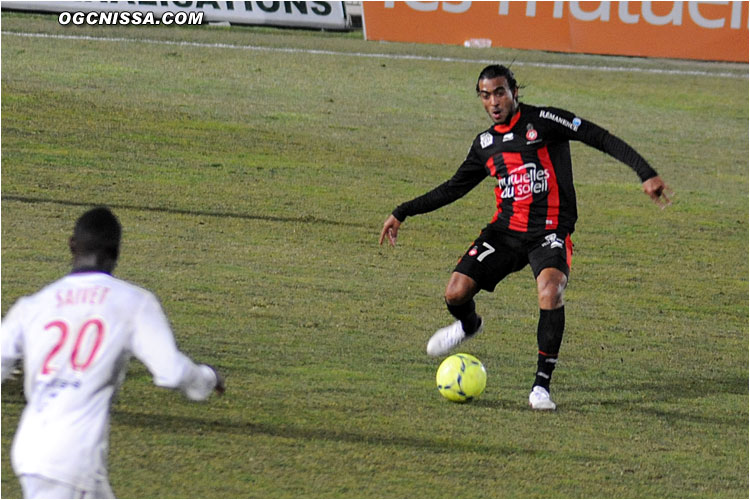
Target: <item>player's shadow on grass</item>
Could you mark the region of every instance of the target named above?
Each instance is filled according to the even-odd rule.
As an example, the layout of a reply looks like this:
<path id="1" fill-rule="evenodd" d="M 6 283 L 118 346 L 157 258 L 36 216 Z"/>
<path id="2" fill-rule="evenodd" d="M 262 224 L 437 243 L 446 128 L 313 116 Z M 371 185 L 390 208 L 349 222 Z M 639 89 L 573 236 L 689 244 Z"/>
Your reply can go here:
<path id="1" fill-rule="evenodd" d="M 370 228 L 370 226 L 362 223 L 338 221 L 320 218 L 311 215 L 296 217 L 288 217 L 257 214 L 250 214 L 221 211 L 213 211 L 191 210 L 175 208 L 111 203 L 107 207 L 116 210 L 132 210 L 193 216 L 225 218 L 266 221 L 270 222 L 316 224 L 364 228 Z M 31 204 L 46 203 L 68 206 L 92 208 L 101 204 L 96 203 L 25 196 L 5 194 L 0 198 L 4 201 L 12 201 Z"/>
<path id="2" fill-rule="evenodd" d="M 353 428 L 333 428 L 310 426 L 303 427 L 291 424 L 274 424 L 235 420 L 223 418 L 201 417 L 139 413 L 131 411 L 114 411 L 112 417 L 112 425 L 124 425 L 137 428 L 145 428 L 167 433 L 177 433 L 181 435 L 203 435 L 214 432 L 223 435 L 229 434 L 242 436 L 261 435 L 302 440 L 319 440 L 394 447 L 404 447 L 443 453 L 454 453 L 458 451 L 507 456 L 514 454 L 536 455 L 545 451 L 537 449 L 523 449 L 509 445 L 503 446 L 468 442 L 464 439 L 453 439 L 449 437 L 437 436 L 433 439 L 373 431 L 369 432 Z"/>
<path id="3" fill-rule="evenodd" d="M 587 388 L 583 387 L 570 392 L 571 403 L 575 410 L 580 412 L 597 411 L 602 407 L 613 407 L 625 412 L 637 412 L 662 419 L 719 426 L 734 427 L 747 427 L 748 375 L 725 375 L 700 379 L 668 373 L 658 379 L 636 382 L 615 381 L 605 390 L 611 397 L 590 399 L 586 396 L 591 393 Z M 738 407 L 735 411 L 718 412 L 704 403 L 694 405 L 691 400 L 704 400 L 718 395 L 726 396 L 731 395 L 740 396 L 742 408 Z"/>
<path id="4" fill-rule="evenodd" d="M 526 407 L 517 400 L 501 399 L 495 399 L 489 398 L 484 395 L 481 397 L 471 401 L 467 404 L 486 408 L 490 408 L 494 410 L 513 411 L 517 411 L 524 410 Z"/>

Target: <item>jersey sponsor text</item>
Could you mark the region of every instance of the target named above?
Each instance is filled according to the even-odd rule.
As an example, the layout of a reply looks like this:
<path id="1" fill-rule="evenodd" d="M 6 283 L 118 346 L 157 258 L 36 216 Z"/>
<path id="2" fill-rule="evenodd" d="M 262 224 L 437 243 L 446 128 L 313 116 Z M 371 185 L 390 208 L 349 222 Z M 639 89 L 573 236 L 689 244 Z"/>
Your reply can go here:
<path id="1" fill-rule="evenodd" d="M 526 163 L 515 169 L 505 176 L 499 178 L 498 182 L 501 190 L 501 198 L 506 199 L 524 200 L 534 195 L 548 191 L 548 181 L 550 174 L 544 169 L 539 169 L 535 163 Z"/>
<path id="2" fill-rule="evenodd" d="M 577 132 L 579 127 L 581 123 L 580 119 L 576 118 L 572 122 L 553 113 L 545 110 L 541 110 L 539 116 L 542 118 L 550 120 L 560 124 L 572 130 Z"/>

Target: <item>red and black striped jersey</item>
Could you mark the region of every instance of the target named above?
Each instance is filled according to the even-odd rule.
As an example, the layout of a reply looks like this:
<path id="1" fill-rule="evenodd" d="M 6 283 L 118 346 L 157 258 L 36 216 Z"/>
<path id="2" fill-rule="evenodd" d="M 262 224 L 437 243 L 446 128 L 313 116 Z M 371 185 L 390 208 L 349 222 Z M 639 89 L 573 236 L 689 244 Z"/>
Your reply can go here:
<path id="1" fill-rule="evenodd" d="M 516 113 L 508 124 L 496 124 L 476 137 L 466 158 L 451 179 L 425 194 L 398 206 L 392 214 L 401 221 L 410 216 L 433 211 L 462 197 L 489 175 L 498 181 L 495 188 L 496 210 L 488 228 L 506 232 L 535 234 L 558 229 L 572 234 L 577 218 L 577 211 L 569 144 L 570 140 L 577 140 L 604 152 L 630 166 L 643 181 L 658 175 L 643 157 L 627 144 L 601 127 L 564 110 L 550 107 L 537 107 L 521 103 Z"/>

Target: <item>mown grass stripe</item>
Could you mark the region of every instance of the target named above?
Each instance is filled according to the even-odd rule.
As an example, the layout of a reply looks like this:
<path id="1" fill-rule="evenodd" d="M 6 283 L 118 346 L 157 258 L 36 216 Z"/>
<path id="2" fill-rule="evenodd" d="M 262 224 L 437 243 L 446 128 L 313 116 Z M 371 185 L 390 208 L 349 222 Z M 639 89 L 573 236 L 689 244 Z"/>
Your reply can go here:
<path id="1" fill-rule="evenodd" d="M 43 38 L 108 42 L 142 43 L 202 48 L 213 48 L 316 55 L 328 55 L 342 57 L 378 58 L 396 60 L 410 60 L 463 63 L 492 64 L 498 62 L 493 59 L 478 59 L 430 56 L 411 54 L 400 54 L 349 52 L 315 49 L 307 49 L 291 47 L 268 47 L 253 45 L 241 45 L 218 43 L 212 43 L 114 37 L 100 37 L 77 35 L 64 35 L 2 31 L 2 35 Z M 588 71 L 613 72 L 631 72 L 664 75 L 697 76 L 708 76 L 730 78 L 748 79 L 748 73 L 743 74 L 723 71 L 685 70 L 675 69 L 647 68 L 635 66 L 603 66 L 554 63 L 542 62 L 527 62 L 515 61 L 512 65 L 556 69 L 568 69 Z"/>

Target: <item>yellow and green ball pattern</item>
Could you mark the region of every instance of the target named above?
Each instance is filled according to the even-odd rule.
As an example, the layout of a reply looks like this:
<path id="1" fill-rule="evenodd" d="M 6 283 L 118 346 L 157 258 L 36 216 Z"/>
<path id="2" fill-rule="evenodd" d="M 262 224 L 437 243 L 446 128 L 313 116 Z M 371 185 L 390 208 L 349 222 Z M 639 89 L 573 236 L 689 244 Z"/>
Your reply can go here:
<path id="1" fill-rule="evenodd" d="M 459 353 L 447 357 L 440 365 L 437 371 L 436 378 L 437 387 L 441 395 L 450 401 L 459 402 L 467 402 L 479 396 L 483 391 L 486 385 L 486 371 L 480 360 L 469 354 Z"/>

